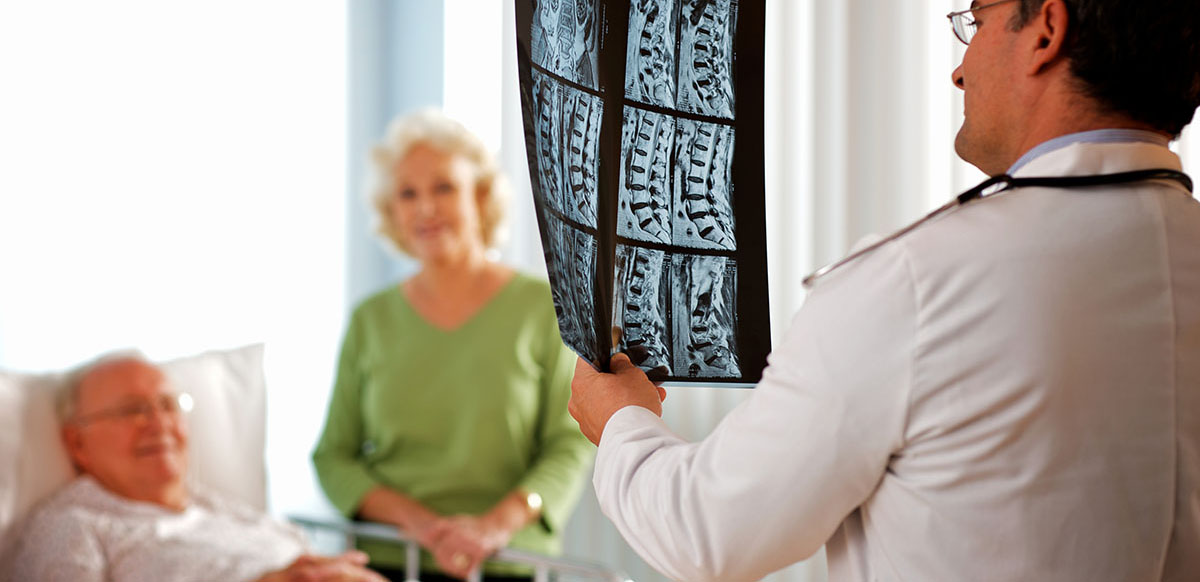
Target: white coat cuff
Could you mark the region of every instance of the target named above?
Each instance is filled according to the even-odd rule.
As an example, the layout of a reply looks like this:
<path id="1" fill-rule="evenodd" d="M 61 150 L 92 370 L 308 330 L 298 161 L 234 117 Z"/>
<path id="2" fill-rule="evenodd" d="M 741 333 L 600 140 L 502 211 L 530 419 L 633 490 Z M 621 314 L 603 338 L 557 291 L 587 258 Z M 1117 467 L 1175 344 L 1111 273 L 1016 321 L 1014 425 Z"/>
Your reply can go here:
<path id="1" fill-rule="evenodd" d="M 621 440 L 620 435 L 631 430 L 646 427 L 648 424 L 666 426 L 662 419 L 653 412 L 644 407 L 636 405 L 627 405 L 614 413 L 609 419 L 603 430 L 599 446 L 602 451 L 607 443 L 613 443 Z M 610 448 L 616 445 L 610 444 Z"/>

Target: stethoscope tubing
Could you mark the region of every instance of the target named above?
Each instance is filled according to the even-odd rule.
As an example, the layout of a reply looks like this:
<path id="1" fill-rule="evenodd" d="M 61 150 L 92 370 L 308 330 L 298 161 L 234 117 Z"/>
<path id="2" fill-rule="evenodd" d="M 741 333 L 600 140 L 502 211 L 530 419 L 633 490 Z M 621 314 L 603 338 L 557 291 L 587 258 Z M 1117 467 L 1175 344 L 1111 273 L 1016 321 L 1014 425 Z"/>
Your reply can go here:
<path id="1" fill-rule="evenodd" d="M 820 278 L 892 241 L 896 240 L 942 214 L 976 200 L 986 198 L 1006 191 L 1024 187 L 1079 188 L 1121 184 L 1160 179 L 1178 181 L 1189 193 L 1193 192 L 1193 181 L 1188 175 L 1180 171 L 1160 168 L 1116 173 L 1078 176 L 1028 177 L 1017 178 L 1007 174 L 994 176 L 957 196 L 946 204 L 936 209 L 924 217 L 885 238 L 875 242 L 839 260 L 824 266 L 802 279 L 802 288 L 811 289 Z"/>

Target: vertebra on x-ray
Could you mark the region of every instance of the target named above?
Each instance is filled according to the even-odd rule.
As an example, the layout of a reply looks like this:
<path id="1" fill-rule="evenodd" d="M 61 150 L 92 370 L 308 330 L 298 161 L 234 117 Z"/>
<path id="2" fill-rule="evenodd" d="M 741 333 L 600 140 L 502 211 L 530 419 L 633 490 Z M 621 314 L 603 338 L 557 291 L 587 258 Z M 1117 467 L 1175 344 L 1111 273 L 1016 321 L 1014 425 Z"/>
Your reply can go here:
<path id="1" fill-rule="evenodd" d="M 737 377 L 741 375 L 735 341 L 736 329 L 736 291 L 737 268 L 734 259 L 725 257 L 677 254 L 672 256 L 672 313 L 674 345 L 674 373 L 691 377 Z"/>
<path id="2" fill-rule="evenodd" d="M 625 96 L 640 102 L 672 108 L 676 105 L 675 79 L 677 12 L 675 0 L 634 0 L 630 6 L 626 61 Z"/>
<path id="3" fill-rule="evenodd" d="M 736 22 L 737 4 L 735 0 L 683 0 L 680 22 L 680 42 L 677 109 L 718 117 L 729 118 L 734 117 L 734 103 L 732 65 L 733 36 Z"/>
<path id="4" fill-rule="evenodd" d="M 593 319 L 594 309 L 594 284 L 596 264 L 596 241 L 591 235 L 574 229 L 553 217 L 547 217 L 545 222 L 549 227 L 545 252 L 560 331 L 564 343 L 594 362 L 600 357 Z"/>
<path id="5" fill-rule="evenodd" d="M 730 126 L 680 119 L 677 124 L 675 143 L 675 166 L 673 190 L 673 220 L 672 231 L 674 244 L 687 247 L 736 250 L 734 219 L 731 203 L 732 189 L 731 169 L 734 131 Z"/>
<path id="6" fill-rule="evenodd" d="M 551 77 L 535 72 L 531 75 L 534 82 L 534 105 L 536 120 L 537 188 L 545 204 L 577 223 L 596 228 L 598 191 L 597 187 L 599 135 L 603 110 L 603 101 L 598 97 L 562 85 Z"/>
<path id="7" fill-rule="evenodd" d="M 621 165 L 617 231 L 620 236 L 650 242 L 672 243 L 671 222 L 670 159 L 675 123 L 674 118 L 626 106 L 624 129 L 622 137 L 622 161 Z"/>
<path id="8" fill-rule="evenodd" d="M 639 365 L 644 369 L 663 367 L 669 370 L 672 364 L 667 316 L 670 258 L 664 251 L 617 244 L 616 249 L 615 264 L 613 321 L 619 332 L 619 337 L 616 346 L 619 351 L 628 352 L 630 348 L 641 347 L 648 355 Z"/>
<path id="9" fill-rule="evenodd" d="M 597 89 L 597 42 L 598 30 L 596 16 L 595 0 L 541 0 L 535 1 L 531 38 L 532 61 L 545 69 L 579 84 L 593 89 Z"/>

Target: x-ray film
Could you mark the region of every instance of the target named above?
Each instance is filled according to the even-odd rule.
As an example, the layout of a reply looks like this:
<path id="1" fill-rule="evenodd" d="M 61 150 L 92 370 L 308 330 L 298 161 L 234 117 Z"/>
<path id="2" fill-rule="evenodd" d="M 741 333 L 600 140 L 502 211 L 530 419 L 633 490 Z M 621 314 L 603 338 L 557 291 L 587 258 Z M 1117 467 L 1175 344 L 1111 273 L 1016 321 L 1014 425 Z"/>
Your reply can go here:
<path id="1" fill-rule="evenodd" d="M 678 8 L 676 0 L 633 0 L 630 4 L 629 30 L 626 56 L 625 97 L 643 103 L 673 108 L 676 101 L 676 74 L 677 48 L 675 40 L 679 26 Z"/>
<path id="2" fill-rule="evenodd" d="M 679 73 L 677 105 L 678 109 L 723 118 L 734 118 L 733 43 L 738 7 L 737 0 L 681 0 L 679 51 Z"/>
<path id="3" fill-rule="evenodd" d="M 673 362 L 671 354 L 673 348 L 669 331 L 668 316 L 670 312 L 670 257 L 665 251 L 618 244 L 616 248 L 616 263 L 613 318 L 614 330 L 618 332 L 617 351 L 629 352 L 632 347 L 642 350 L 642 367 L 671 369 Z"/>
<path id="4" fill-rule="evenodd" d="M 764 222 L 762 74 L 764 16 L 762 4 L 725 0 L 516 0 L 516 15 L 522 106 L 531 185 L 563 342 L 603 370 L 614 353 L 625 352 L 643 369 L 670 384 L 748 386 L 758 382 L 770 348 Z"/>
<path id="5" fill-rule="evenodd" d="M 735 337 L 735 309 L 737 269 L 734 259 L 726 257 L 681 254 L 672 256 L 672 310 L 674 322 L 674 370 L 677 374 L 697 378 L 740 376 Z"/>
<path id="6" fill-rule="evenodd" d="M 602 100 L 598 97 L 562 84 L 552 77 L 535 72 L 533 78 L 535 127 L 536 171 L 531 177 L 538 182 L 539 201 L 572 221 L 592 228 L 596 227 L 598 148 L 600 128 L 604 105 Z"/>
<path id="7" fill-rule="evenodd" d="M 733 128 L 726 125 L 680 120 L 675 141 L 673 236 L 674 244 L 681 246 L 736 250 L 733 212 L 731 202 L 732 183 L 730 172 L 733 148 Z"/>
<path id="8" fill-rule="evenodd" d="M 672 195 L 670 183 L 672 147 L 675 135 L 675 118 L 627 106 L 625 111 L 621 159 L 617 231 L 620 236 L 646 242 L 672 243 L 671 224 Z"/>
<path id="9" fill-rule="evenodd" d="M 599 348 L 593 317 L 595 306 L 593 301 L 596 263 L 596 239 L 584 231 L 577 230 L 554 218 L 547 221 L 550 236 L 544 248 L 560 331 L 563 341 L 576 352 L 592 361 L 598 361 L 602 353 Z"/>
<path id="10" fill-rule="evenodd" d="M 526 32 L 530 41 L 530 54 L 533 62 L 544 69 L 573 82 L 593 89 L 597 88 L 597 39 L 598 35 L 597 0 L 547 0 L 533 3 L 533 24 Z"/>

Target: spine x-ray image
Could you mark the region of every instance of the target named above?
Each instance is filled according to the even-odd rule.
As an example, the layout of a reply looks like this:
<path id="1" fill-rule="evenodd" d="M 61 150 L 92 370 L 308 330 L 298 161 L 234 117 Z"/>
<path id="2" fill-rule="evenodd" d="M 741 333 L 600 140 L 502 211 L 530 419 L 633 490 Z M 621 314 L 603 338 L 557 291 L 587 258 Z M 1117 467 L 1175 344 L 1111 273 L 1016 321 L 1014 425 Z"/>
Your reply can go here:
<path id="1" fill-rule="evenodd" d="M 598 142 L 603 105 L 600 99 L 573 89 L 565 89 L 562 108 L 563 118 L 563 145 L 562 156 L 566 161 L 567 168 L 563 202 L 569 216 L 581 223 L 595 227 L 596 221 Z"/>
<path id="2" fill-rule="evenodd" d="M 536 116 L 536 175 L 534 179 L 540 187 L 536 189 L 541 204 L 559 213 L 563 213 L 562 196 L 562 187 L 563 181 L 561 164 L 555 162 L 561 157 L 561 106 L 560 87 L 550 77 L 533 72 L 534 84 L 533 90 Z"/>
<path id="3" fill-rule="evenodd" d="M 672 292 L 675 339 L 675 371 L 694 378 L 740 376 L 740 371 L 736 351 L 734 330 L 737 269 L 733 259 L 718 256 L 674 255 L 672 265 L 674 286 Z"/>
<path id="4" fill-rule="evenodd" d="M 667 318 L 670 312 L 668 298 L 670 260 L 664 251 L 627 246 L 618 244 L 616 248 L 615 298 L 613 322 L 620 330 L 618 346 L 619 351 L 627 351 L 631 348 L 640 346 L 647 355 L 641 365 L 646 368 L 672 368 L 672 343 L 668 334 L 669 326 Z"/>
<path id="5" fill-rule="evenodd" d="M 677 53 L 678 9 L 674 0 L 633 0 L 631 4 L 626 60 L 625 95 L 629 98 L 643 103 L 673 108 L 676 101 L 676 67 Z"/>
<path id="6" fill-rule="evenodd" d="M 717 248 L 735 250 L 734 221 L 731 202 L 732 186 L 730 171 L 733 148 L 733 129 L 728 126 L 680 119 L 676 136 L 673 227 L 675 244 L 699 248 Z"/>
<path id="7" fill-rule="evenodd" d="M 534 72 L 536 120 L 537 179 L 543 203 L 572 221 L 592 228 L 596 227 L 598 152 L 599 135 L 604 103 L 597 97 L 560 84 L 551 77 Z"/>
<path id="8" fill-rule="evenodd" d="M 733 41 L 738 7 L 737 0 L 632 0 L 630 4 L 624 83 L 625 96 L 637 102 L 731 120 L 734 116 Z"/>
<path id="9" fill-rule="evenodd" d="M 543 0 L 533 2 L 534 23 L 531 29 L 532 36 L 531 47 L 533 62 L 543 68 L 573 82 L 593 89 L 597 88 L 597 41 L 598 29 L 596 17 L 596 0 Z"/>
<path id="10" fill-rule="evenodd" d="M 712 116 L 730 118 L 734 117 L 734 99 L 732 69 L 732 43 L 738 8 L 737 0 L 684 0 L 682 4 L 679 47 L 679 93 L 677 101 L 679 109 Z"/>
<path id="11" fill-rule="evenodd" d="M 624 129 L 622 136 L 622 164 L 620 170 L 620 186 L 617 231 L 620 236 L 647 242 L 672 243 L 671 226 L 671 164 L 672 146 L 675 135 L 675 118 L 626 106 Z"/>
<path id="12" fill-rule="evenodd" d="M 593 315 L 595 309 L 593 301 L 596 264 L 596 242 L 594 237 L 571 227 L 554 218 L 547 221 L 550 226 L 550 239 L 545 246 L 546 258 L 561 336 L 565 344 L 586 357 L 596 358 L 600 355 Z"/>
<path id="13" fill-rule="evenodd" d="M 564 342 L 603 369 L 612 353 L 628 352 L 645 371 L 666 372 L 668 382 L 745 386 L 758 380 L 770 347 L 766 274 L 762 161 L 762 33 L 765 21 L 761 3 L 738 4 L 740 0 L 517 0 L 518 51 L 526 141 L 533 195 Z"/>

